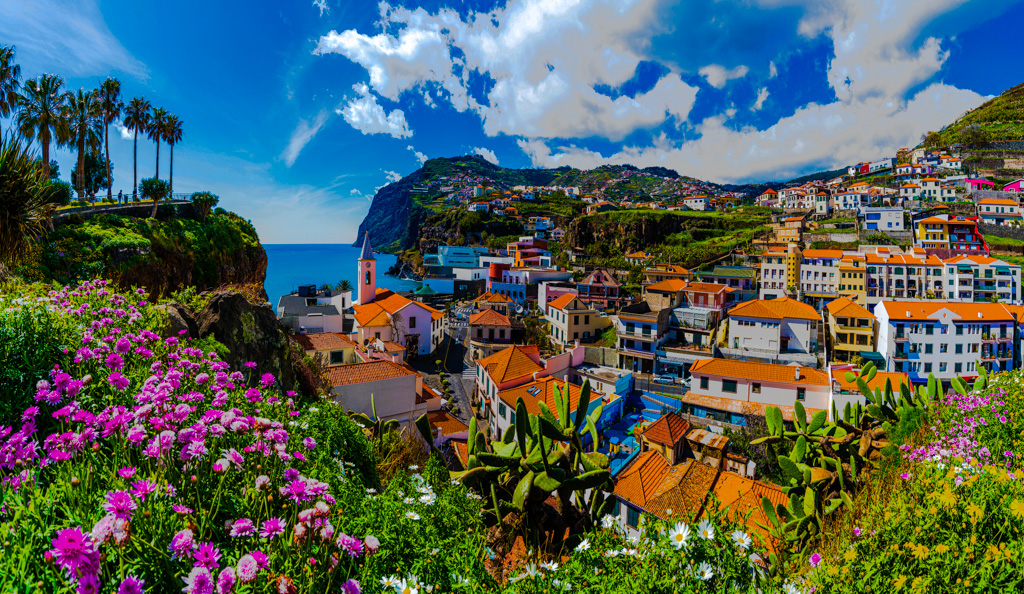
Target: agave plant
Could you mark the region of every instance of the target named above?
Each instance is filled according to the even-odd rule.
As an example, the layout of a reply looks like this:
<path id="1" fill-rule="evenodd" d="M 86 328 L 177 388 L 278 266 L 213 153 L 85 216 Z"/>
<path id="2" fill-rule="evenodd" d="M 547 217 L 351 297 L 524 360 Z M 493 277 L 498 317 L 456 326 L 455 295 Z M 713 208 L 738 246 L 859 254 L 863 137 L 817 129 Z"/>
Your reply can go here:
<path id="1" fill-rule="evenodd" d="M 18 139 L 11 137 L 0 137 L 0 272 L 26 255 L 32 243 L 39 240 L 45 233 L 47 224 L 60 199 L 59 195 L 62 188 L 52 183 L 44 172 L 42 164 Z"/>
<path id="2" fill-rule="evenodd" d="M 466 470 L 452 473 L 452 477 L 473 489 L 485 499 L 484 520 L 490 526 L 498 526 L 506 535 L 522 535 L 536 552 L 561 545 L 568 529 L 570 535 L 589 530 L 611 505 L 605 493 L 612 486 L 608 457 L 584 447 L 582 435 L 589 433 L 595 450 L 600 440 L 596 425 L 603 411 L 602 404 L 587 416 L 591 395 L 590 383 L 584 382 L 575 412 L 570 410 L 569 386 L 567 381 L 564 389 L 554 389 L 554 412 L 543 400 L 538 403 L 539 414 L 530 414 L 521 398 L 517 401 L 514 425 L 509 427 L 500 439 L 489 442 L 477 426 L 476 417 L 470 421 L 468 436 L 468 464 Z M 432 430 L 425 415 L 416 422 L 426 441 L 433 445 Z M 552 495 L 557 499 L 557 510 L 547 503 Z"/>

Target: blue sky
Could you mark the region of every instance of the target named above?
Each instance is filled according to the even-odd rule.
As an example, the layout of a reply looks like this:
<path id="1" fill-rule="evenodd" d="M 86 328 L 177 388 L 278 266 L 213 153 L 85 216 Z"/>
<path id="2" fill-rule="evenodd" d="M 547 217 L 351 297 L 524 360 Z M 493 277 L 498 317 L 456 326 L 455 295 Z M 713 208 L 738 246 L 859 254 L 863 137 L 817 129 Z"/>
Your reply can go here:
<path id="1" fill-rule="evenodd" d="M 140 95 L 182 118 L 185 136 L 175 152 L 175 190 L 214 190 L 225 206 L 252 220 L 266 243 L 337 243 L 351 241 L 377 187 L 415 170 L 424 158 L 478 153 L 507 167 L 594 166 L 605 163 L 668 166 L 688 175 L 719 182 L 776 180 L 891 154 L 1021 80 L 1013 55 L 1020 52 L 1019 37 L 1001 34 L 1009 23 L 1024 23 L 1024 3 L 1001 0 L 864 1 L 860 0 L 552 0 L 462 1 L 380 4 L 331 0 L 276 2 L 249 0 L 151 2 L 78 0 L 5 0 L 0 3 L 0 43 L 16 45 L 25 78 L 49 71 L 65 75 L 71 88 L 92 87 L 109 74 L 120 78 L 125 99 Z M 116 188 L 131 189 L 132 142 L 112 131 L 111 150 Z M 155 145 L 139 139 L 140 177 L 154 174 Z M 73 167 L 74 155 L 63 148 L 55 153 L 65 178 Z M 161 174 L 167 176 L 167 151 L 162 147 Z"/>

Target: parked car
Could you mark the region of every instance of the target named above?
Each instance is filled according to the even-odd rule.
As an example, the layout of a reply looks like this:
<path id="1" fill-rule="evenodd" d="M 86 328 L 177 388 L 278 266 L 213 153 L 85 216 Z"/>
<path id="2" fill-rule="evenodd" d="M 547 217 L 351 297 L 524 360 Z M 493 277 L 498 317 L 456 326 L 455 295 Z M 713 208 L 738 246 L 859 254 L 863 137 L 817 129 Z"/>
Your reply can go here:
<path id="1" fill-rule="evenodd" d="M 654 378 L 654 383 L 665 384 L 675 384 L 675 377 L 671 375 L 659 375 Z"/>

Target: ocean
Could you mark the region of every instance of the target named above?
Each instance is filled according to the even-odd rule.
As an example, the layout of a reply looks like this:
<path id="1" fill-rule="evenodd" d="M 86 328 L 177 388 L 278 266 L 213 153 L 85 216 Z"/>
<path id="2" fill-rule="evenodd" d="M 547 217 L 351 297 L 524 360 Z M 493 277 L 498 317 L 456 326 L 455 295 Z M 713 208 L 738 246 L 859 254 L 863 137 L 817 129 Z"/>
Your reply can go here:
<path id="1" fill-rule="evenodd" d="M 325 284 L 333 285 L 342 280 L 349 280 L 355 287 L 357 278 L 357 262 L 361 249 L 348 244 L 264 244 L 268 259 L 265 289 L 272 307 L 276 308 L 279 298 L 296 290 L 299 285 L 315 284 L 319 286 Z M 418 282 L 401 280 L 384 274 L 396 261 L 396 256 L 388 254 L 374 254 L 377 261 L 377 287 L 400 291 L 409 291 L 420 287 Z"/>

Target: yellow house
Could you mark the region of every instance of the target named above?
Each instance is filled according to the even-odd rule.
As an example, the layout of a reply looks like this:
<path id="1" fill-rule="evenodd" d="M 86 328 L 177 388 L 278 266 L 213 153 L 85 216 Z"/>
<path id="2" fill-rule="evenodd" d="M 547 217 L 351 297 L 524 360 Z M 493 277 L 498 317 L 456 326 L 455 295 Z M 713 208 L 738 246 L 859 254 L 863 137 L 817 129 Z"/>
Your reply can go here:
<path id="1" fill-rule="evenodd" d="M 342 334 L 330 332 L 313 334 L 301 334 L 294 337 L 295 341 L 301 346 L 306 354 L 314 359 L 319 359 L 324 366 L 346 365 L 356 362 L 355 348 L 357 344 Z"/>
<path id="2" fill-rule="evenodd" d="M 832 360 L 845 362 L 850 361 L 852 357 L 862 351 L 875 351 L 875 337 L 874 328 L 875 318 L 870 311 L 845 296 L 830 302 L 826 306 L 829 318 L 829 330 L 832 340 Z"/>
<path id="3" fill-rule="evenodd" d="M 586 305 L 575 295 L 568 293 L 562 295 L 548 303 L 544 316 L 551 326 L 549 334 L 554 344 L 567 345 L 576 340 L 584 342 L 590 342 L 598 338 L 604 329 L 611 325 L 610 319 L 599 314 L 597 310 Z"/>
<path id="4" fill-rule="evenodd" d="M 860 255 L 845 256 L 840 262 L 840 268 L 838 292 L 841 297 L 847 297 L 859 304 L 867 304 L 867 295 L 865 257 Z"/>

